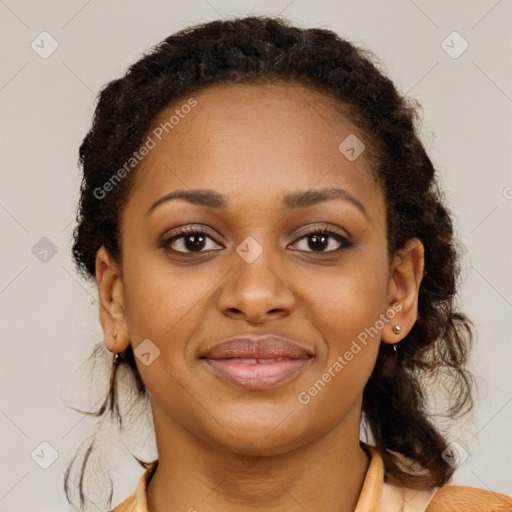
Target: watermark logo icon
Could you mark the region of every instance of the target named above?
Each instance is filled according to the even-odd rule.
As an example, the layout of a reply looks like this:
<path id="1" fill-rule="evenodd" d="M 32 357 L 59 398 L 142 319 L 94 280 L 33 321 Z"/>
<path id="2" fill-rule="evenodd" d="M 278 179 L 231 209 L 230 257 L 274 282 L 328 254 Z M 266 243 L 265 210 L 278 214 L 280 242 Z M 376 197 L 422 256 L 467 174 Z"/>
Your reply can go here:
<path id="1" fill-rule="evenodd" d="M 466 51 L 469 46 L 468 42 L 464 39 L 462 35 L 456 31 L 452 31 L 441 43 L 441 48 L 453 59 L 457 59 Z"/>
<path id="2" fill-rule="evenodd" d="M 31 46 L 34 51 L 43 59 L 47 59 L 57 50 L 59 46 L 57 41 L 47 32 L 43 31 L 32 41 Z"/>
<path id="3" fill-rule="evenodd" d="M 134 355 L 146 366 L 150 365 L 159 357 L 161 352 L 157 345 L 153 343 L 150 339 L 145 339 L 140 343 L 134 351 Z"/>
<path id="4" fill-rule="evenodd" d="M 350 134 L 339 144 L 338 148 L 341 153 L 350 161 L 354 161 L 365 151 L 365 146 L 363 142 L 354 134 Z"/>
<path id="5" fill-rule="evenodd" d="M 46 469 L 50 467 L 57 459 L 59 455 L 57 451 L 53 447 L 49 442 L 43 441 L 31 452 L 31 457 L 42 469 Z"/>
<path id="6" fill-rule="evenodd" d="M 46 237 L 42 237 L 32 248 L 32 252 L 42 263 L 46 263 L 51 260 L 57 252 L 57 247 L 50 239 Z"/>
<path id="7" fill-rule="evenodd" d="M 452 468 L 456 468 L 460 466 L 465 462 L 469 455 L 463 446 L 456 442 L 451 442 L 446 449 L 442 452 L 441 456 Z"/>
<path id="8" fill-rule="evenodd" d="M 456 245 L 457 245 L 457 250 L 460 257 L 464 257 L 468 252 L 468 248 L 462 241 L 458 241 Z"/>
<path id="9" fill-rule="evenodd" d="M 263 249 L 259 243 L 253 238 L 249 236 L 240 243 L 235 251 L 248 263 L 252 263 L 263 253 Z"/>

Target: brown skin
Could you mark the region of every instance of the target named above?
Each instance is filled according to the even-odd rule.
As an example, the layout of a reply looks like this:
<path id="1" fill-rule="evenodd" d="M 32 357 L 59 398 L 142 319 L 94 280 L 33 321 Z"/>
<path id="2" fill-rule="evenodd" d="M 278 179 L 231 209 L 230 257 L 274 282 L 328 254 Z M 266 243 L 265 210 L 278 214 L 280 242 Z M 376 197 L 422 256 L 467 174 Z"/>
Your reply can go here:
<path id="1" fill-rule="evenodd" d="M 364 154 L 351 163 L 338 149 L 339 142 L 357 129 L 342 116 L 333 98 L 297 85 L 217 86 L 194 95 L 198 104 L 143 160 L 122 218 L 122 269 L 102 246 L 96 256 L 96 276 L 100 300 L 100 318 L 107 348 L 115 353 L 149 338 L 162 352 L 149 367 L 137 360 L 138 369 L 150 395 L 160 464 L 148 487 L 149 512 L 185 511 L 194 506 L 198 511 L 352 511 L 357 502 L 368 466 L 368 458 L 358 443 L 363 390 L 376 361 L 379 343 L 396 343 L 406 336 L 417 318 L 417 303 L 424 262 L 424 247 L 418 239 L 411 240 L 403 253 L 390 262 L 387 257 L 385 203 L 382 189 L 373 180 Z M 203 351 L 224 340 L 243 333 L 278 334 L 311 350 L 315 355 L 302 372 L 276 387 L 260 391 L 245 390 L 218 378 L 197 359 Z M 305 406 L 298 401 L 298 394 L 308 390 L 365 329 L 373 324 L 397 302 L 403 309 Z M 367 217 L 347 200 L 334 199 L 293 211 L 286 211 L 281 200 L 289 192 L 330 187 L 341 187 L 365 205 Z M 178 226 L 188 224 L 206 231 L 209 237 L 201 253 L 193 253 L 189 259 L 157 245 Z M 147 210 L 158 199 L 176 189 L 208 189 L 227 195 L 229 205 L 225 210 L 191 204 L 183 200 L 166 201 L 146 217 Z M 329 237 L 328 253 L 317 250 L 303 235 L 324 224 L 348 233 L 356 245 L 334 252 L 341 243 Z M 242 259 L 235 249 L 250 235 L 263 247 L 263 253 L 251 264 Z M 187 251 L 183 238 L 171 244 L 176 251 Z M 187 100 L 172 106 L 161 118 L 166 119 Z M 248 463 L 240 453 L 259 455 Z M 391 330 L 396 323 L 402 327 L 399 336 Z"/>

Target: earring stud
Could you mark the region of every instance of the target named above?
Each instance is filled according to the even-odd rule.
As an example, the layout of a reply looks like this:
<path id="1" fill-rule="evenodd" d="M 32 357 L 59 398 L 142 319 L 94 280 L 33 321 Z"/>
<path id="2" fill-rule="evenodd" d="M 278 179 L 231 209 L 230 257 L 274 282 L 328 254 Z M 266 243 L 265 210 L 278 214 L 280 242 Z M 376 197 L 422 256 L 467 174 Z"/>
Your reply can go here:
<path id="1" fill-rule="evenodd" d="M 117 333 L 118 335 L 117 331 L 113 336 L 114 340 L 114 343 L 117 343 Z"/>
<path id="2" fill-rule="evenodd" d="M 401 331 L 401 327 L 398 325 L 396 325 L 393 327 L 393 331 L 395 334 L 399 334 Z"/>

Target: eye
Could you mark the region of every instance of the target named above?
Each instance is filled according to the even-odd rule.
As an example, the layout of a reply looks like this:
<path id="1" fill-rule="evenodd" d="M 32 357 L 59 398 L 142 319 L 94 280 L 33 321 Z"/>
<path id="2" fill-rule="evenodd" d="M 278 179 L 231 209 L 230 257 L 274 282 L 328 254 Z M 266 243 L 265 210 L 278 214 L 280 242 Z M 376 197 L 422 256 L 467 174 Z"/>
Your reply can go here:
<path id="1" fill-rule="evenodd" d="M 208 244 L 208 240 L 213 242 L 218 245 L 208 233 L 197 228 L 187 227 L 181 227 L 176 230 L 174 235 L 161 241 L 159 245 L 163 248 L 172 252 L 185 253 L 183 254 L 206 252 L 203 250 Z M 212 248 L 206 247 L 206 250 L 211 250 Z"/>
<path id="2" fill-rule="evenodd" d="M 210 250 L 220 250 L 213 247 L 208 247 L 208 240 L 218 247 L 222 248 L 206 231 L 188 226 L 177 228 L 172 236 L 160 241 L 159 246 L 170 252 L 184 254 L 201 253 Z M 321 227 L 316 227 L 298 238 L 293 244 L 297 244 L 302 241 L 307 241 L 304 244 L 307 248 L 298 249 L 305 252 L 328 253 L 334 253 L 350 247 L 354 245 L 347 237 L 339 232 L 329 228 Z"/>
<path id="3" fill-rule="evenodd" d="M 332 253 L 346 249 L 354 245 L 348 238 L 339 232 L 322 227 L 316 227 L 298 239 L 295 244 L 304 240 L 305 241 L 304 245 L 313 250 L 301 249 L 307 252 Z"/>

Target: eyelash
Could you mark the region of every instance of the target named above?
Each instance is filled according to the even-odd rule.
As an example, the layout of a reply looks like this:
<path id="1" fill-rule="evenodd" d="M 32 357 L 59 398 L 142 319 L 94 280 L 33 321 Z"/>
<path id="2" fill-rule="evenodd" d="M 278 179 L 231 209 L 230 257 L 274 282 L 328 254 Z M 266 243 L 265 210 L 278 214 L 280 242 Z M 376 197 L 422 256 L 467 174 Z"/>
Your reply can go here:
<path id="1" fill-rule="evenodd" d="M 342 245 L 337 249 L 328 251 L 303 251 L 306 252 L 320 254 L 333 254 L 349 248 L 356 244 L 350 240 L 339 232 L 332 229 L 320 226 L 318 226 L 300 235 L 293 243 L 295 243 L 309 236 L 323 234 L 333 238 Z M 160 247 L 170 252 L 180 255 L 191 255 L 203 253 L 207 251 L 191 251 L 187 252 L 181 251 L 177 251 L 168 247 L 171 243 L 187 236 L 196 235 L 205 235 L 216 243 L 219 243 L 211 237 L 206 231 L 188 226 L 177 228 L 176 233 L 170 237 L 163 240 L 159 243 Z"/>

